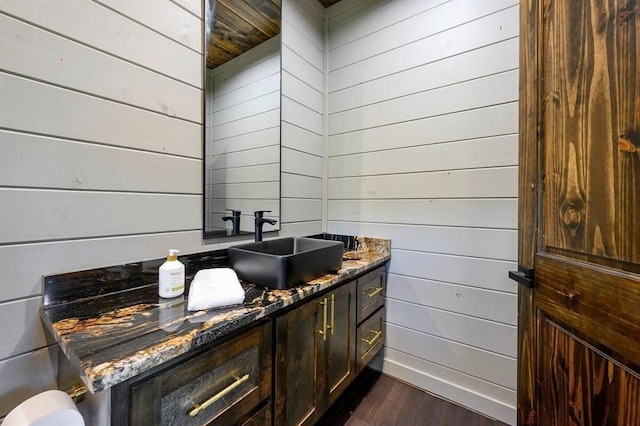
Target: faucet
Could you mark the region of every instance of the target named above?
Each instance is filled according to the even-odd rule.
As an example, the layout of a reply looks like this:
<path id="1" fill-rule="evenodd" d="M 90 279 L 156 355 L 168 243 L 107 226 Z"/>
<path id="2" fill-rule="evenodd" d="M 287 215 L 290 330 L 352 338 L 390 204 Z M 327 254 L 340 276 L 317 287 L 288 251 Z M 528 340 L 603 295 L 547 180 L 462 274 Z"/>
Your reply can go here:
<path id="1" fill-rule="evenodd" d="M 264 219 L 263 214 L 272 211 L 264 210 L 254 211 L 255 219 L 255 242 L 259 242 L 262 241 L 262 227 L 264 223 L 268 223 L 271 225 L 275 225 L 277 222 L 277 220 L 265 218 Z"/>
<path id="2" fill-rule="evenodd" d="M 230 211 L 232 212 L 232 216 L 226 216 L 222 217 L 223 222 L 224 221 L 229 221 L 229 219 L 232 223 L 232 226 L 231 235 L 239 235 L 240 227 L 240 222 L 241 216 L 240 218 L 241 211 L 239 210 L 227 209 L 225 210 Z"/>

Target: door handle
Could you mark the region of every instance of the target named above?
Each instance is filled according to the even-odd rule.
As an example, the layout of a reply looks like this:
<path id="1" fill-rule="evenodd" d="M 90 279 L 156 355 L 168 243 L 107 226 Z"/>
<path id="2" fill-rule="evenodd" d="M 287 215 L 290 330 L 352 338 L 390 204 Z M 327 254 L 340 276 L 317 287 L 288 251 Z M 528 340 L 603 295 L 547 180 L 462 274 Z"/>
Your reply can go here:
<path id="1" fill-rule="evenodd" d="M 523 267 L 525 266 L 518 265 L 518 271 L 509 271 L 509 278 L 528 288 L 534 288 L 534 269 Z"/>

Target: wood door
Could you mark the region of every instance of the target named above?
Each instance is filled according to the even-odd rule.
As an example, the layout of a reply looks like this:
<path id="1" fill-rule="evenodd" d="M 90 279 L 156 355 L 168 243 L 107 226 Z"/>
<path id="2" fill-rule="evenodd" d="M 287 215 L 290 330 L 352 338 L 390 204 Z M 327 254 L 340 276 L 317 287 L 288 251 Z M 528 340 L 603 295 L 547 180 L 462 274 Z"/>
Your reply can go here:
<path id="1" fill-rule="evenodd" d="M 519 286 L 519 334 L 518 423 L 545 425 L 640 425 L 640 69 L 637 46 L 640 35 L 640 7 L 635 1 L 609 0 L 521 0 L 519 227 L 519 280 L 533 287 Z"/>
<path id="2" fill-rule="evenodd" d="M 322 409 L 317 403 L 322 400 L 317 396 L 325 393 L 324 369 L 324 336 L 317 332 L 325 328 L 325 314 L 328 310 L 325 296 L 306 303 L 286 314 L 276 319 L 276 363 L 275 386 L 275 425 L 313 425 Z"/>
<path id="3" fill-rule="evenodd" d="M 352 281 L 327 295 L 329 306 L 329 325 L 327 341 L 327 349 L 325 358 L 326 366 L 327 384 L 326 389 L 328 398 L 326 408 L 328 408 L 355 378 L 355 347 L 356 317 L 356 300 L 355 296 L 356 282 Z"/>

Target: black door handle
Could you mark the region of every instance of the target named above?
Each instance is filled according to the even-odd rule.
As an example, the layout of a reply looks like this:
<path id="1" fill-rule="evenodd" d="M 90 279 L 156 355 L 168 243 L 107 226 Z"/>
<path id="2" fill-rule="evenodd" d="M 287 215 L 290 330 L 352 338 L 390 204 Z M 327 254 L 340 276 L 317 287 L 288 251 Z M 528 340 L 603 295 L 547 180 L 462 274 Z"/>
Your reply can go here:
<path id="1" fill-rule="evenodd" d="M 512 279 L 521 284 L 529 288 L 534 288 L 534 270 L 529 268 L 524 267 L 518 264 L 518 271 L 509 271 L 508 276 Z"/>

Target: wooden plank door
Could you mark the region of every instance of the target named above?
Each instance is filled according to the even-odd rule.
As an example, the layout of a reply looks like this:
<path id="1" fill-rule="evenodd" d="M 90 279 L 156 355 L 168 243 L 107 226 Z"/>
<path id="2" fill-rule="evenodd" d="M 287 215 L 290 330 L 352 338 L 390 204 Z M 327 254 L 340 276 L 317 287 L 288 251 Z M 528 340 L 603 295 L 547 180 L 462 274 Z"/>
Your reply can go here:
<path id="1" fill-rule="evenodd" d="M 515 277 L 525 284 L 519 287 L 519 335 L 518 424 L 559 425 L 640 425 L 640 66 L 637 48 L 640 37 L 640 5 L 630 0 L 521 0 L 519 227 L 519 274 Z"/>

